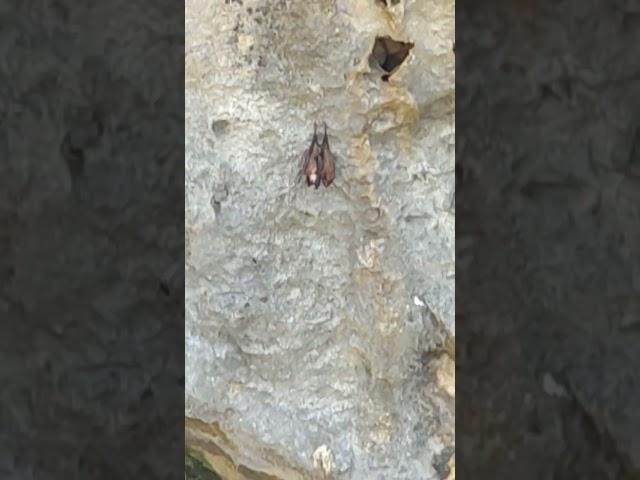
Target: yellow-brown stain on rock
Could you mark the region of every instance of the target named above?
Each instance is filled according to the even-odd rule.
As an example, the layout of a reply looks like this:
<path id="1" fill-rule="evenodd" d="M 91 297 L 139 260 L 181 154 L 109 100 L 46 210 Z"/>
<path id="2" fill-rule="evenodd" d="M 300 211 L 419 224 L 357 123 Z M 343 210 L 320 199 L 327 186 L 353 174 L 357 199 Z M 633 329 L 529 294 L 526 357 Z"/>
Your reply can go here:
<path id="1" fill-rule="evenodd" d="M 201 432 L 208 435 L 209 437 L 217 439 L 226 446 L 235 448 L 235 446 L 221 429 L 218 422 L 207 423 L 199 419 L 191 418 L 186 418 L 185 422 L 185 426 L 188 431 L 195 432 Z"/>
<path id="2" fill-rule="evenodd" d="M 389 100 L 383 103 L 369 112 L 368 117 L 369 123 L 374 124 L 377 122 L 388 122 L 391 126 L 389 130 L 393 129 L 399 146 L 407 157 L 411 157 L 414 148 L 416 143 L 415 136 L 420 118 L 420 112 L 417 105 L 405 98 L 404 93 L 398 91 L 389 93 Z M 397 90 L 402 87 L 389 87 Z"/>
<path id="3" fill-rule="evenodd" d="M 451 397 L 455 398 L 455 364 L 452 358 L 447 354 L 443 354 L 440 359 L 436 373 L 437 385 Z"/>
<path id="4" fill-rule="evenodd" d="M 449 474 L 448 475 L 446 480 L 455 480 L 455 459 L 453 455 L 452 455 L 448 463 Z"/>
<path id="5" fill-rule="evenodd" d="M 370 180 L 373 172 L 372 167 L 372 157 L 371 148 L 368 135 L 367 134 L 352 137 L 350 151 L 350 156 L 353 163 L 357 168 L 357 179 L 360 183 L 372 187 L 364 195 L 371 201 L 375 200 L 376 195 L 373 190 L 373 186 Z"/>
<path id="6" fill-rule="evenodd" d="M 391 414 L 386 413 L 379 416 L 376 423 L 376 427 L 372 435 L 373 438 L 378 444 L 383 443 L 388 443 L 391 441 L 393 424 L 392 423 Z"/>
<path id="7" fill-rule="evenodd" d="M 267 448 L 252 449 L 251 455 L 243 455 L 241 447 L 224 432 L 218 422 L 207 423 L 201 420 L 187 417 L 185 421 L 185 441 L 187 449 L 196 454 L 214 471 L 225 480 L 317 480 L 325 478 L 321 472 L 308 472 L 299 467 L 289 465 L 275 452 Z M 247 458 L 258 458 L 261 464 L 259 469 L 254 465 L 246 465 L 242 462 Z"/>

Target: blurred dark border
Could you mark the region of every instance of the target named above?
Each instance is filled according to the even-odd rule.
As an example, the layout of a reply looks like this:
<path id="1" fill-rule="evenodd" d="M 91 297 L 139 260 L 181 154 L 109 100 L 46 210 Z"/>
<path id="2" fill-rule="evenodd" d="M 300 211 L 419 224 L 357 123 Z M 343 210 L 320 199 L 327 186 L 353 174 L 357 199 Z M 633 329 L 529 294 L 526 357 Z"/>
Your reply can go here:
<path id="1" fill-rule="evenodd" d="M 640 234 L 640 58 L 631 46 L 640 41 L 640 9 L 635 2 L 571 1 L 538 2 L 519 0 L 488 2 L 456 2 L 456 267 L 456 458 L 458 478 L 527 479 L 632 479 L 640 475 L 640 415 L 636 410 L 640 396 L 640 336 Z"/>
<path id="2" fill-rule="evenodd" d="M 184 463 L 184 6 L 182 2 L 36 0 L 7 3 L 0 11 L 2 21 L 0 63 L 0 284 L 1 329 L 0 478 L 183 479 Z"/>

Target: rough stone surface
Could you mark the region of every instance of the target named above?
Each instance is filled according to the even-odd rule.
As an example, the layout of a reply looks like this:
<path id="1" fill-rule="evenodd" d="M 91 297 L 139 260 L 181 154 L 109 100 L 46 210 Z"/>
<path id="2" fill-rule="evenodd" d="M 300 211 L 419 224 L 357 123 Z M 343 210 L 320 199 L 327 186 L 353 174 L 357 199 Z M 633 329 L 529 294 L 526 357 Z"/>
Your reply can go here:
<path id="1" fill-rule="evenodd" d="M 182 142 L 182 94 L 172 95 L 165 87 L 182 83 L 183 46 L 181 32 L 163 19 L 181 17 L 183 7 L 175 2 L 88 1 L 79 3 L 68 0 L 45 2 L 30 0 L 0 5 L 0 174 L 0 370 L 0 478 L 40 479 L 67 478 L 117 479 L 176 478 L 182 477 L 183 370 L 182 339 L 183 231 L 183 147 Z"/>
<path id="2" fill-rule="evenodd" d="M 452 468 L 454 421 L 453 353 L 454 323 L 454 4 L 449 0 L 389 2 L 352 0 L 294 1 L 189 0 L 186 4 L 186 416 L 217 426 L 208 444 L 225 462 L 286 478 L 387 479 L 444 479 Z M 295 181 L 302 151 L 309 145 L 314 122 L 327 122 L 331 147 L 337 158 L 337 179 L 331 187 L 313 190 Z M 383 70 L 368 61 L 377 34 L 416 44 L 388 82 L 381 81 Z"/>
<path id="3" fill-rule="evenodd" d="M 458 31 L 457 85 L 458 133 L 456 158 L 460 160 L 458 191 L 467 202 L 458 202 L 456 245 L 457 285 L 465 294 L 455 313 L 463 327 L 457 338 L 459 397 L 465 399 L 457 413 L 457 458 L 463 478 L 475 478 L 480 471 L 488 478 L 538 478 L 636 479 L 640 470 L 639 411 L 640 387 L 638 338 L 640 269 L 638 216 L 640 203 L 639 172 L 640 58 L 632 48 L 640 38 L 638 2 L 572 1 L 545 3 L 524 0 L 485 5 L 469 1 L 455 12 Z"/>

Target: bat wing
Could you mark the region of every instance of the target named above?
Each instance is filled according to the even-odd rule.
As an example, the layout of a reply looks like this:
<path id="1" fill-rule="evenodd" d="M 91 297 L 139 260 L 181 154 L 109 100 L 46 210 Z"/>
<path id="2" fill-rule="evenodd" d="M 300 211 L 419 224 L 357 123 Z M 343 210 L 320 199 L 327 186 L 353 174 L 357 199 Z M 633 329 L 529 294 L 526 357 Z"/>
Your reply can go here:
<path id="1" fill-rule="evenodd" d="M 321 146 L 320 157 L 322 158 L 320 171 L 322 179 L 322 183 L 324 184 L 325 188 L 331 185 L 335 178 L 335 158 L 330 149 L 328 139 L 326 122 L 324 124 L 324 138 Z"/>
<path id="2" fill-rule="evenodd" d="M 327 147 L 324 151 L 322 165 L 322 181 L 325 187 L 329 187 L 335 178 L 335 158 Z"/>
<path id="3" fill-rule="evenodd" d="M 310 152 L 306 151 L 301 155 L 301 160 L 299 164 L 298 172 L 296 176 L 296 183 L 298 183 L 304 175 L 306 171 L 309 161 L 309 153 Z"/>

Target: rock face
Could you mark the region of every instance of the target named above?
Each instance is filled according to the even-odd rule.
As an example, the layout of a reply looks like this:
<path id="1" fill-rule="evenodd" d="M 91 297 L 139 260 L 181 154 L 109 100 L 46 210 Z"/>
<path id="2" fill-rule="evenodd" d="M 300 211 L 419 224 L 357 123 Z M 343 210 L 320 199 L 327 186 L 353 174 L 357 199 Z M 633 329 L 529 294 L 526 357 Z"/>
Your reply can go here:
<path id="1" fill-rule="evenodd" d="M 469 399 L 457 408 L 457 458 L 462 478 L 477 476 L 480 468 L 487 478 L 579 478 L 583 480 L 637 478 L 640 471 L 640 414 L 636 406 L 640 398 L 639 351 L 638 347 L 640 267 L 638 219 L 640 215 L 638 110 L 640 57 L 629 46 L 640 40 L 638 3 L 601 1 L 541 3 L 524 0 L 500 3 L 493 8 L 466 1 L 456 12 L 458 54 L 456 74 L 459 106 L 457 156 L 459 160 L 457 258 L 459 295 L 456 315 L 466 322 L 457 340 L 461 378 L 458 398 Z"/>
<path id="2" fill-rule="evenodd" d="M 166 93 L 167 85 L 181 84 L 184 47 L 175 22 L 162 22 L 163 17 L 180 18 L 184 11 L 178 2 L 90 1 L 79 3 L 68 0 L 44 2 L 31 1 L 4 3 L 0 9 L 3 26 L 0 32 L 0 221 L 0 379 L 0 478 L 79 478 L 104 479 L 181 478 L 182 411 L 173 407 L 183 402 L 182 305 L 183 266 L 183 156 L 182 133 L 182 91 Z"/>
<path id="3" fill-rule="evenodd" d="M 186 5 L 186 392 L 187 442 L 206 456 L 222 475 L 226 468 L 237 478 L 412 479 L 446 478 L 453 469 L 454 425 L 453 346 L 454 328 L 454 2 L 397 0 L 235 1 L 190 0 Z M 310 144 L 314 122 L 327 122 L 330 146 L 336 157 L 336 181 L 328 188 L 309 188 L 297 178 L 302 153 Z"/>

